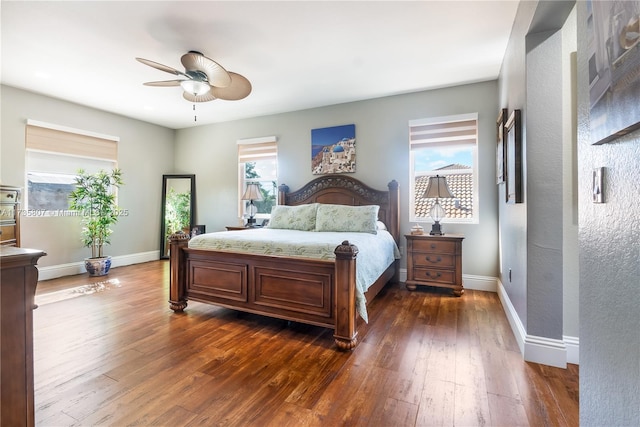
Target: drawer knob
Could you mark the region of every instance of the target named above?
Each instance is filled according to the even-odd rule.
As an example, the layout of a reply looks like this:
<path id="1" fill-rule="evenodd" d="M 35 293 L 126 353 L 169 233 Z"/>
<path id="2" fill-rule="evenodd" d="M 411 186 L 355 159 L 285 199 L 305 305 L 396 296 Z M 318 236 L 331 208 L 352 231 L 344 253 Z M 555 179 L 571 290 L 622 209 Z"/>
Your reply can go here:
<path id="1" fill-rule="evenodd" d="M 14 198 L 14 195 L 10 193 L 5 196 L 8 198 Z"/>
<path id="2" fill-rule="evenodd" d="M 431 258 L 431 256 L 426 256 L 426 261 L 435 263 L 439 262 L 443 261 L 442 260 L 441 256 L 438 256 L 434 259 Z"/>
<path id="3" fill-rule="evenodd" d="M 436 248 L 436 244 L 435 243 L 431 243 L 431 249 L 435 249 Z"/>
<path id="4" fill-rule="evenodd" d="M 431 278 L 439 278 L 441 275 L 441 273 L 439 272 L 435 274 L 430 273 L 432 272 L 427 272 L 426 275 Z"/>

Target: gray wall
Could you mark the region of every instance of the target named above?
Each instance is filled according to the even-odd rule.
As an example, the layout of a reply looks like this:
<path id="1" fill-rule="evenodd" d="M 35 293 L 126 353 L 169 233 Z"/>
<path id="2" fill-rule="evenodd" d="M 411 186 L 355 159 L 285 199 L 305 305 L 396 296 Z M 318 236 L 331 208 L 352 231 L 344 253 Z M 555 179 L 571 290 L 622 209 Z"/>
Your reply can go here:
<path id="1" fill-rule="evenodd" d="M 237 194 L 238 190 L 236 141 L 240 139 L 274 135 L 278 138 L 280 182 L 296 189 L 314 177 L 310 171 L 310 129 L 352 123 L 356 126 L 358 167 L 354 176 L 374 187 L 384 189 L 390 180 L 397 179 L 401 189 L 401 231 L 408 234 L 411 227 L 407 208 L 409 180 L 408 120 L 473 112 L 479 113 L 479 175 L 480 199 L 479 224 L 445 224 L 446 232 L 465 234 L 463 262 L 463 274 L 491 278 L 497 276 L 498 263 L 497 216 L 497 189 L 495 183 L 495 122 L 497 99 L 496 81 L 376 99 L 175 131 L 116 115 L 49 98 L 2 85 L 2 183 L 24 186 L 24 126 L 26 118 L 120 137 L 119 166 L 123 169 L 125 184 L 119 193 L 120 205 L 131 212 L 116 225 L 107 253 L 113 256 L 135 254 L 159 249 L 161 175 L 165 173 L 196 173 L 196 223 L 207 225 L 207 231 L 217 231 L 238 223 Z M 23 246 L 45 249 L 49 255 L 40 262 L 41 267 L 82 261 L 89 249 L 81 247 L 78 218 L 24 218 L 21 229 Z"/>
<path id="2" fill-rule="evenodd" d="M 241 139 L 276 135 L 278 143 L 279 181 L 295 190 L 314 177 L 311 173 L 310 129 L 354 123 L 356 127 L 357 153 L 357 171 L 353 176 L 376 188 L 385 189 L 388 182 L 393 179 L 399 181 L 401 193 L 401 232 L 408 233 L 410 229 L 408 206 L 409 170 L 408 120 L 473 112 L 479 112 L 479 173 L 480 201 L 479 224 L 443 224 L 446 232 L 464 234 L 463 253 L 463 274 L 490 277 L 497 277 L 497 190 L 495 182 L 495 122 L 497 114 L 497 83 L 493 81 L 443 89 L 395 96 L 193 128 L 177 130 L 176 143 L 176 171 L 197 174 L 197 222 L 206 225 L 208 231 L 224 230 L 225 225 L 238 224 L 237 194 L 238 190 L 236 140 Z"/>
<path id="3" fill-rule="evenodd" d="M 565 277 L 577 277 L 576 247 L 577 243 L 576 225 L 570 226 L 575 214 L 573 179 L 575 175 L 575 134 L 572 130 L 571 52 L 575 47 L 575 25 L 561 31 L 572 6 L 572 2 L 521 2 L 503 64 L 499 81 L 500 106 L 510 110 L 521 109 L 523 119 L 523 161 L 524 203 L 508 205 L 504 203 L 504 186 L 500 187 L 499 205 L 501 245 L 500 277 L 508 297 L 528 335 L 560 340 L 567 335 L 578 338 L 578 283 L 576 279 L 564 281 Z"/>
<path id="4" fill-rule="evenodd" d="M 118 148 L 119 166 L 123 171 L 124 186 L 119 190 L 119 206 L 129 210 L 129 216 L 121 217 L 118 223 L 113 227 L 112 244 L 105 248 L 105 254 L 113 256 L 128 255 L 159 250 L 160 213 L 162 174 L 173 172 L 174 131 L 169 129 L 40 95 L 3 85 L 1 89 L 1 103 L 0 178 L 2 183 L 25 187 L 25 124 L 28 119 L 120 137 Z M 41 249 L 49 254 L 38 262 L 41 267 L 79 262 L 90 255 L 90 250 L 82 246 L 80 239 L 80 218 L 70 217 L 35 218 L 22 216 L 21 221 L 21 246 Z"/>
<path id="5" fill-rule="evenodd" d="M 580 423 L 585 426 L 640 426 L 640 294 L 639 290 L 640 274 L 640 132 L 638 131 L 604 145 L 594 146 L 590 144 L 589 119 L 589 92 L 587 60 L 586 5 L 578 1 L 578 156 L 580 301 Z M 591 173 L 595 167 L 605 167 L 604 204 L 594 204 L 591 200 Z"/>

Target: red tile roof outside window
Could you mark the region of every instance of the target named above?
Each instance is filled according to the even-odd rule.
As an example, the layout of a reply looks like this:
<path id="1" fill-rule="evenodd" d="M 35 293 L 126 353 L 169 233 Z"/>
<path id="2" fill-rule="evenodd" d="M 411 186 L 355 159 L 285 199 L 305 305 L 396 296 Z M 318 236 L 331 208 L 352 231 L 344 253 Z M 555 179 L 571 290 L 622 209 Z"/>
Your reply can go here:
<path id="1" fill-rule="evenodd" d="M 472 170 L 469 166 L 453 164 L 437 169 L 439 171 L 447 171 L 452 170 L 457 172 L 449 174 L 441 174 L 446 177 L 448 186 L 455 198 L 441 198 L 439 201 L 440 205 L 445 209 L 446 215 L 445 219 L 473 219 L 473 177 Z M 416 176 L 415 189 L 415 216 L 421 218 L 430 218 L 430 211 L 436 199 L 426 199 L 422 197 L 427 188 L 429 177 L 434 175 L 423 175 L 421 176 Z"/>

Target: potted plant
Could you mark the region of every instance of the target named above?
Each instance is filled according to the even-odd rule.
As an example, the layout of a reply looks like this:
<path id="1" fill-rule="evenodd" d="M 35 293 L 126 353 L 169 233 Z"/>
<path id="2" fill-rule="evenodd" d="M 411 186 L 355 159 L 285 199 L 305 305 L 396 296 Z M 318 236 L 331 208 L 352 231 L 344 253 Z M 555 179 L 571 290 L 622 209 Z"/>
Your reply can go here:
<path id="1" fill-rule="evenodd" d="M 91 248 L 92 256 L 85 259 L 85 266 L 90 276 L 100 276 L 108 274 L 111 264 L 111 256 L 103 256 L 103 245 L 110 243 L 111 227 L 119 220 L 119 209 L 116 203 L 116 197 L 114 188 L 123 185 L 121 170 L 117 168 L 109 172 L 102 170 L 93 174 L 86 173 L 83 169 L 79 170 L 75 181 L 76 189 L 70 193 L 70 209 L 78 211 L 82 218 L 82 240 L 85 246 Z"/>

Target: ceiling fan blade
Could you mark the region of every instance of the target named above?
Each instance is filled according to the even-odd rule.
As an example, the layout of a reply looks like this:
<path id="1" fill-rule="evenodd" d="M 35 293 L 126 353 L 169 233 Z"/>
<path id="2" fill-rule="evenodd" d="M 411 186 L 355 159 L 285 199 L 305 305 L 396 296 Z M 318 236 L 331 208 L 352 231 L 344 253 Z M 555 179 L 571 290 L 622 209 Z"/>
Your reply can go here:
<path id="1" fill-rule="evenodd" d="M 229 72 L 231 79 L 231 84 L 226 87 L 212 87 L 211 91 L 216 98 L 226 100 L 239 100 L 244 98 L 250 94 L 252 90 L 252 84 L 243 76 L 233 72 Z"/>
<path id="2" fill-rule="evenodd" d="M 204 73 L 207 75 L 207 79 L 210 85 L 218 87 L 228 87 L 231 83 L 231 78 L 226 70 L 222 66 L 198 52 L 192 51 L 181 57 L 181 61 L 187 72 L 199 71 Z"/>
<path id="3" fill-rule="evenodd" d="M 163 71 L 176 75 L 180 75 L 182 76 L 189 77 L 184 73 L 173 68 L 156 62 L 141 58 L 136 58 L 139 62 L 157 69 Z"/>
<path id="4" fill-rule="evenodd" d="M 216 98 L 212 92 L 213 91 L 210 91 L 202 95 L 195 95 L 191 93 L 184 91 L 183 94 L 183 98 L 191 102 L 206 102 L 215 100 Z"/>
<path id="5" fill-rule="evenodd" d="M 160 81 L 146 82 L 142 84 L 148 86 L 161 87 L 167 87 L 180 86 L 180 85 L 183 80 L 169 80 L 167 81 Z"/>

